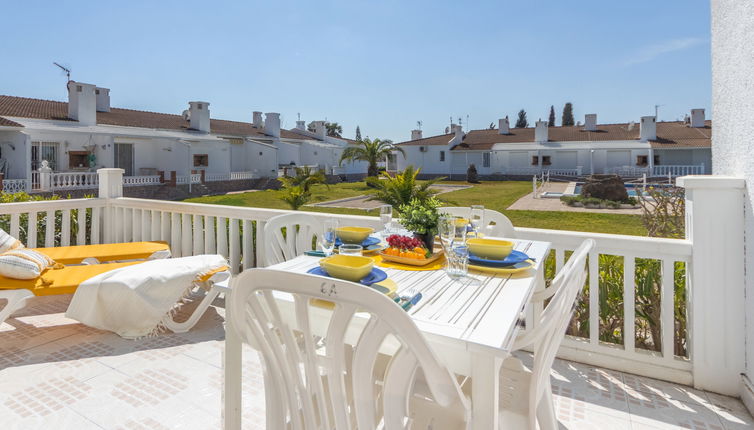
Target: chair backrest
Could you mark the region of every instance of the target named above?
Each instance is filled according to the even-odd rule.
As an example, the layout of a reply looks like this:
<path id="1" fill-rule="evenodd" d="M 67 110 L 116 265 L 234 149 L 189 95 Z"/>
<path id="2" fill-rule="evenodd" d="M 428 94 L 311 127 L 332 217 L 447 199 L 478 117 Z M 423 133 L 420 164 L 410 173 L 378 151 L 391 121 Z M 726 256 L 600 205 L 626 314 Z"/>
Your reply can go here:
<path id="1" fill-rule="evenodd" d="M 323 233 L 323 225 L 316 217 L 302 213 L 291 213 L 274 217 L 268 220 L 264 228 L 263 244 L 264 248 L 264 265 L 267 266 L 286 261 L 302 254 L 306 251 L 314 250 L 317 242 Z"/>
<path id="2" fill-rule="evenodd" d="M 572 316 L 576 299 L 585 284 L 587 271 L 585 266 L 587 257 L 596 244 L 593 239 L 587 239 L 576 249 L 566 263 L 554 278 L 549 288 L 555 288 L 555 293 L 540 317 L 533 340 L 534 360 L 529 397 L 530 411 L 536 411 L 536 406 L 544 393 L 555 356 L 565 334 L 569 322 Z"/>
<path id="3" fill-rule="evenodd" d="M 279 408 L 271 418 L 278 422 L 267 423 L 268 428 L 313 429 L 375 429 L 381 424 L 388 429 L 407 428 L 406 420 L 410 418 L 409 403 L 418 369 L 422 371 L 433 400 L 441 407 L 461 406 L 469 417 L 468 402 L 450 371 L 440 363 L 415 324 L 404 310 L 383 294 L 355 283 L 316 276 L 269 269 L 249 269 L 234 279 L 229 304 L 231 327 L 243 341 L 259 351 L 264 363 L 267 407 Z M 387 366 L 376 366 L 381 347 L 397 347 Z M 332 311 L 320 306 L 321 299 L 334 303 Z M 375 384 L 375 380 L 382 380 L 384 384 Z"/>
<path id="4" fill-rule="evenodd" d="M 513 238 L 515 237 L 515 233 L 513 225 L 507 217 L 501 213 L 490 209 L 484 209 L 484 226 L 482 227 L 482 231 L 485 235 L 498 237 Z M 471 209 L 470 207 L 442 207 L 438 209 L 440 213 L 444 213 L 458 217 L 469 218 Z"/>

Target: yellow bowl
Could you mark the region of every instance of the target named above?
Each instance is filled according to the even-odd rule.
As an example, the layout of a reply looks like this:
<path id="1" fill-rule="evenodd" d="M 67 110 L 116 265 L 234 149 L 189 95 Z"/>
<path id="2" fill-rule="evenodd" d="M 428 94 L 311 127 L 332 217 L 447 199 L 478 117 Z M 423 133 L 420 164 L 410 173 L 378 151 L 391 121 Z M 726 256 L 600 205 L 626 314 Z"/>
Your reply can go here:
<path id="1" fill-rule="evenodd" d="M 503 260 L 512 252 L 514 244 L 510 241 L 493 239 L 477 238 L 467 239 L 467 244 L 470 252 L 475 255 L 482 258 L 497 260 Z"/>
<path id="2" fill-rule="evenodd" d="M 349 244 L 361 244 L 368 236 L 374 232 L 374 228 L 362 227 L 341 227 L 336 229 L 336 234 L 339 239 L 344 243 Z"/>
<path id="3" fill-rule="evenodd" d="M 331 276 L 337 278 L 356 282 L 366 277 L 372 270 L 374 264 L 374 260 L 368 257 L 345 255 L 334 255 L 320 260 L 320 267 L 324 270 Z"/>

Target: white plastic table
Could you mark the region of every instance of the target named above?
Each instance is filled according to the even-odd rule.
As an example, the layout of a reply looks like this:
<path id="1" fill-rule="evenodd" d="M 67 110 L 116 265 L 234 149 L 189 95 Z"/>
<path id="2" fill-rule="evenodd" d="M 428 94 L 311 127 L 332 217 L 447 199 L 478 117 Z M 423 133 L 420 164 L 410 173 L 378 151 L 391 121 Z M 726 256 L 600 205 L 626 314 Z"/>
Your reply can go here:
<path id="1" fill-rule="evenodd" d="M 509 354 L 518 328 L 517 323 L 538 284 L 543 284 L 542 263 L 550 249 L 550 242 L 514 240 L 516 249 L 526 253 L 535 260 L 535 268 L 516 274 L 492 274 L 472 271 L 468 274 L 471 281 L 462 282 L 450 280 L 443 270 L 425 271 L 412 271 L 381 267 L 398 286 L 398 294 L 422 292 L 423 299 L 408 312 L 438 355 L 453 372 L 472 377 L 473 428 L 486 430 L 498 428 L 499 388 L 499 373 L 502 362 Z M 268 267 L 272 269 L 303 273 L 318 265 L 318 257 L 299 256 L 291 260 Z M 226 376 L 228 366 L 240 366 L 240 346 L 237 339 L 226 329 Z M 226 381 L 226 398 L 240 398 L 240 381 L 230 381 Z M 229 422 L 235 419 L 227 414 L 240 414 L 240 404 L 237 411 L 226 410 L 226 429 Z"/>

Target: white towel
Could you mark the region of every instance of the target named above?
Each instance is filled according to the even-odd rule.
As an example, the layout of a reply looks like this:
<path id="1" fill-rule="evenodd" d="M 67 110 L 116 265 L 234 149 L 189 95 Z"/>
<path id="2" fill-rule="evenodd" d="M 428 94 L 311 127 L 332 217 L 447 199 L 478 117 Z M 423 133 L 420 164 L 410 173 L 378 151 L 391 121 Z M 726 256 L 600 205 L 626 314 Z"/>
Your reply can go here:
<path id="1" fill-rule="evenodd" d="M 197 281 L 201 276 L 223 267 L 227 267 L 227 262 L 221 255 L 202 255 L 198 256 L 150 261 L 118 269 L 98 275 L 82 283 L 77 289 L 65 315 L 94 328 L 112 331 L 125 338 L 134 338 L 146 336 L 160 331 L 166 319 L 170 318 L 185 297 L 197 285 Z"/>

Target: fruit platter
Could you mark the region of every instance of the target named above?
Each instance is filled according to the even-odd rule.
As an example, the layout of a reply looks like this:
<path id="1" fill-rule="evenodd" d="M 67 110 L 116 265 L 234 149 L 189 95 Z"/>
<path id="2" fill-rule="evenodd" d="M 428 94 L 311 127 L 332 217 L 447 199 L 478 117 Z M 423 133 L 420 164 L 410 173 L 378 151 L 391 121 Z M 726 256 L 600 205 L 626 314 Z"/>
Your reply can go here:
<path id="1" fill-rule="evenodd" d="M 385 238 L 388 245 L 380 254 L 383 260 L 404 264 L 416 266 L 424 266 L 435 261 L 442 256 L 442 251 L 435 251 L 427 248 L 421 240 L 411 237 L 394 234 Z"/>

